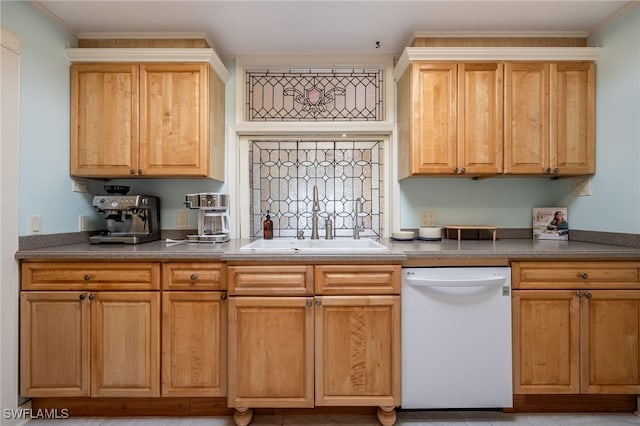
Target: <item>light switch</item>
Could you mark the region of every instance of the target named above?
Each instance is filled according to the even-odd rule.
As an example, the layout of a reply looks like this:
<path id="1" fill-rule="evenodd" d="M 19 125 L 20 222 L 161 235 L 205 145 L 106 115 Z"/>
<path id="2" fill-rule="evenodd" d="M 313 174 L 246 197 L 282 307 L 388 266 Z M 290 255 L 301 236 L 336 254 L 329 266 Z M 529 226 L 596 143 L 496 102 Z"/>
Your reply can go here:
<path id="1" fill-rule="evenodd" d="M 42 219 L 41 215 L 30 215 L 28 218 L 29 234 L 33 235 L 36 234 L 40 234 L 42 231 Z"/>

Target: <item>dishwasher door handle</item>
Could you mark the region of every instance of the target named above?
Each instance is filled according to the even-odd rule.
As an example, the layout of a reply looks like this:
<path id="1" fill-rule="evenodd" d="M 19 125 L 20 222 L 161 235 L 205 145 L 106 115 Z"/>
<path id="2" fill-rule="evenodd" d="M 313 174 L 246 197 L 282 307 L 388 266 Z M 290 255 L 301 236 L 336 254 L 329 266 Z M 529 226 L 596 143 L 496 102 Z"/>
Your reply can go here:
<path id="1" fill-rule="evenodd" d="M 450 279 L 436 278 L 418 278 L 414 277 L 410 278 L 405 278 L 405 281 L 410 285 L 416 287 L 447 288 L 454 287 L 498 287 L 504 285 L 506 282 L 506 277 L 502 276 L 475 279 L 463 278 Z"/>

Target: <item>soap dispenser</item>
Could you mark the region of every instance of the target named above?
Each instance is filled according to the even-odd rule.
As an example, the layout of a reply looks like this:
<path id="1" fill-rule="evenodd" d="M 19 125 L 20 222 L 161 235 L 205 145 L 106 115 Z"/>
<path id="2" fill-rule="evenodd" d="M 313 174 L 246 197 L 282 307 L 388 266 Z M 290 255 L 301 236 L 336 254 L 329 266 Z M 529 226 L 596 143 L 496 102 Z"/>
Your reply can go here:
<path id="1" fill-rule="evenodd" d="M 263 239 L 268 240 L 273 239 L 273 222 L 272 222 L 269 210 L 267 210 L 266 217 L 266 218 L 263 222 Z"/>

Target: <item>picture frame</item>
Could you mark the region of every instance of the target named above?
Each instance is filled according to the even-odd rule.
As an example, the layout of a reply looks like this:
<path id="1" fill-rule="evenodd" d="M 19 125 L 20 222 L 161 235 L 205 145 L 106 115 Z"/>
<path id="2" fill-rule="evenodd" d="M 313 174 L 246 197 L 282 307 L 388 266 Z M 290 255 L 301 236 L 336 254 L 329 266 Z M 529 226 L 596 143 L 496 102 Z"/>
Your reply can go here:
<path id="1" fill-rule="evenodd" d="M 569 232 L 568 209 L 565 207 L 543 207 L 539 208 L 533 208 L 533 240 L 569 240 Z"/>

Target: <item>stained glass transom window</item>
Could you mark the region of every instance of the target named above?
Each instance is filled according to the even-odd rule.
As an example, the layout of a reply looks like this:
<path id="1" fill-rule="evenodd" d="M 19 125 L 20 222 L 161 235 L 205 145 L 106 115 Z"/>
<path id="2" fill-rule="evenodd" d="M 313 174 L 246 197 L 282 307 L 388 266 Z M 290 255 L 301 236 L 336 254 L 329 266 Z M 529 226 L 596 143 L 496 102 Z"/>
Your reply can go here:
<path id="1" fill-rule="evenodd" d="M 383 121 L 383 72 L 379 69 L 332 69 L 326 70 L 310 69 L 271 69 L 267 70 L 246 70 L 246 121 Z"/>
<path id="2" fill-rule="evenodd" d="M 250 143 L 250 156 L 251 208 L 250 221 L 251 237 L 262 237 L 262 223 L 268 210 L 273 221 L 274 237 L 295 237 L 301 229 L 307 239 L 311 234 L 313 189 L 317 185 L 319 202 L 319 236 L 324 239 L 326 218 L 332 218 L 335 237 L 352 237 L 355 224 L 361 228 L 360 236 L 377 238 L 382 235 L 383 191 L 382 180 L 383 168 L 382 141 L 335 141 L 254 141 Z M 356 202 L 360 202 L 356 216 Z"/>

